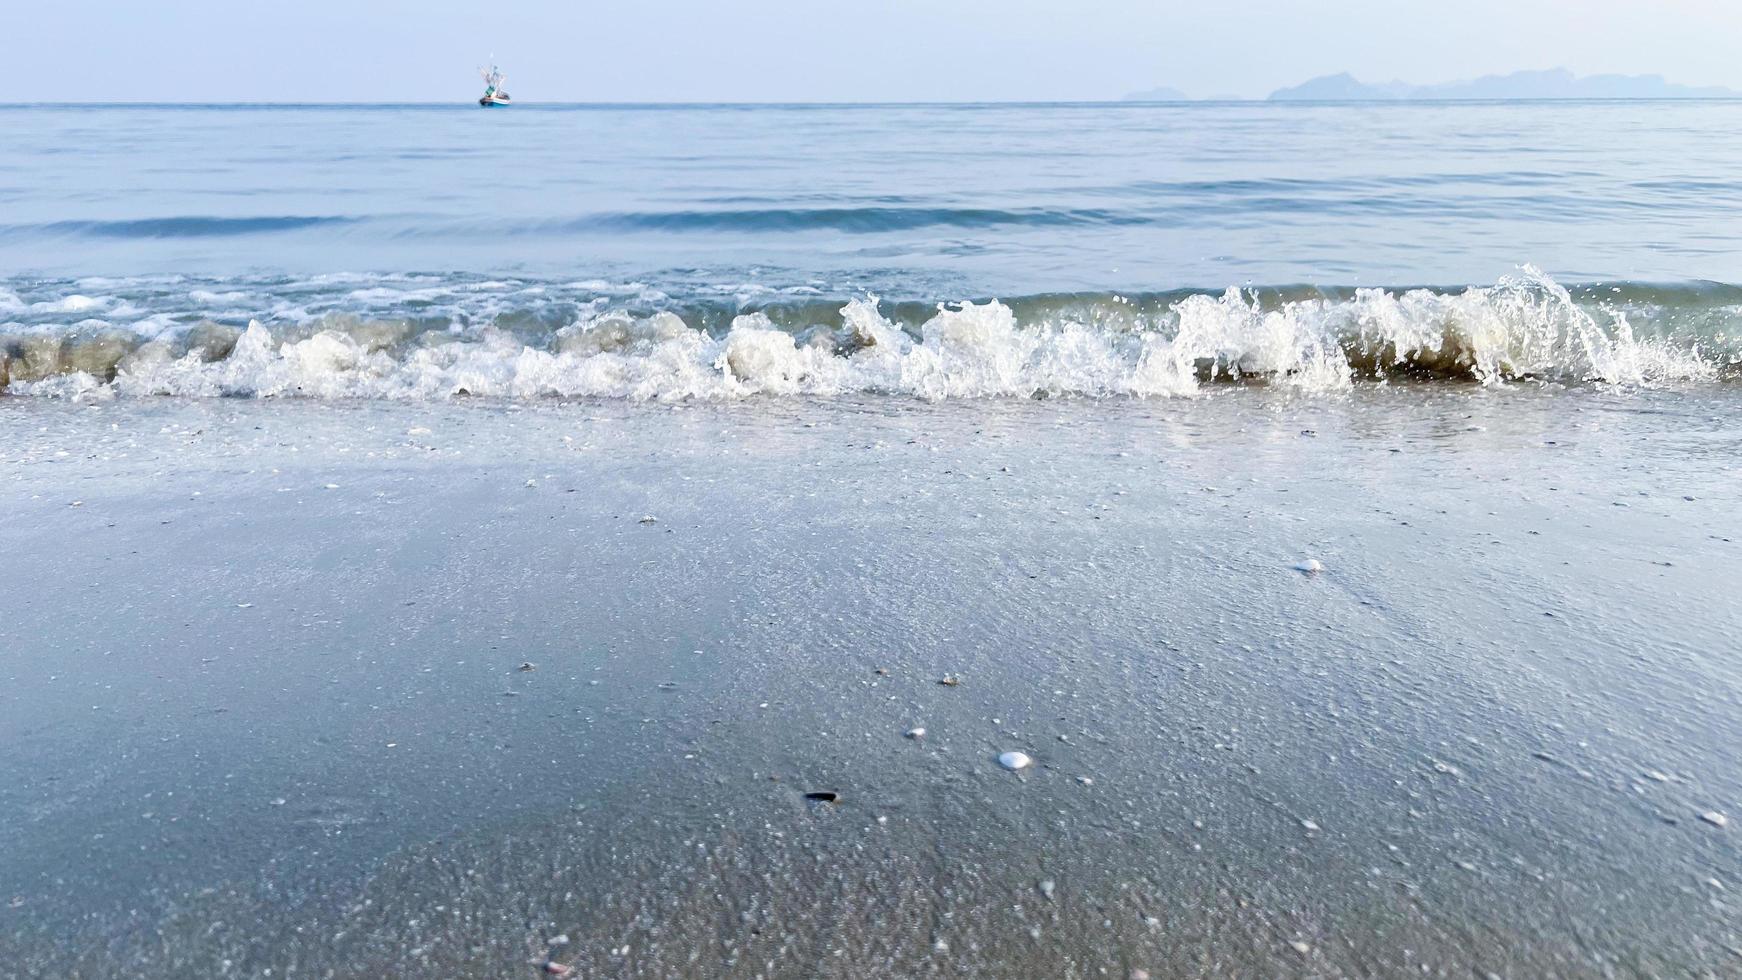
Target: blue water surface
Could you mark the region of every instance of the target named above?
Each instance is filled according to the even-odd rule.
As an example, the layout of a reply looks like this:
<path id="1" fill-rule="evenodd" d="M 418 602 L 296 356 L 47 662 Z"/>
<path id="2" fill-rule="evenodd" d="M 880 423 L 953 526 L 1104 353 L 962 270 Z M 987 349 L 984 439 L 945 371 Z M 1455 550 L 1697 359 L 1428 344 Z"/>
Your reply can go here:
<path id="1" fill-rule="evenodd" d="M 0 278 L 186 274 L 199 277 L 418 272 L 641 281 L 679 292 L 688 284 L 748 282 L 922 298 L 1129 289 L 1211 288 L 1248 284 L 1393 285 L 1487 283 L 1529 262 L 1562 281 L 1742 281 L 1742 102 L 1558 103 L 795 106 L 445 106 L 15 106 L 0 108 Z"/>

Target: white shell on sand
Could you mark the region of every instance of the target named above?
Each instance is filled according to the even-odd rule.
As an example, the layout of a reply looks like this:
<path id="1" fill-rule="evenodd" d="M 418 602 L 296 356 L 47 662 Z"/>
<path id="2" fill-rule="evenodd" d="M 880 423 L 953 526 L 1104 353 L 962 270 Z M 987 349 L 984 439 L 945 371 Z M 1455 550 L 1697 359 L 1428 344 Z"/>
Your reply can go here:
<path id="1" fill-rule="evenodd" d="M 909 730 L 905 733 L 906 738 L 917 739 L 921 738 L 926 734 L 926 730 L 922 727 L 916 727 Z"/>
<path id="2" fill-rule="evenodd" d="M 1726 815 L 1717 811 L 1709 811 L 1701 814 L 1701 819 L 1714 826 L 1721 828 L 1727 826 L 1728 820 Z"/>
<path id="3" fill-rule="evenodd" d="M 1322 563 L 1316 559 L 1308 558 L 1292 566 L 1296 570 L 1306 574 L 1315 574 L 1323 571 L 1324 567 Z"/>
<path id="4" fill-rule="evenodd" d="M 1002 753 L 998 758 L 998 763 L 1005 768 L 1013 771 L 1025 768 L 1032 764 L 1032 758 L 1023 752 L 1017 751 Z"/>

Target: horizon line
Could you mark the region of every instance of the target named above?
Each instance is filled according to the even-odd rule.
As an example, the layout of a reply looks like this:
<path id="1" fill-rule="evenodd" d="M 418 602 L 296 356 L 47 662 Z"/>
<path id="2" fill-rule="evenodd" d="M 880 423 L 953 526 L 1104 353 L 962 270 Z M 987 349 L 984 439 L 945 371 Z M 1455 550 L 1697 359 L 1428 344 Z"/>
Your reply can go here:
<path id="1" fill-rule="evenodd" d="M 1742 92 L 1730 95 L 1646 96 L 1551 96 L 1467 98 L 1418 98 L 1276 99 L 1271 96 L 1161 99 L 1121 97 L 1094 99 L 883 100 L 830 101 L 826 100 L 561 100 L 517 102 L 505 107 L 594 108 L 798 107 L 839 108 L 866 107 L 1073 106 L 1232 104 L 1299 105 L 1412 105 L 1439 104 L 1665 102 L 1742 102 Z M 40 108 L 477 108 L 476 98 L 454 100 L 370 101 L 290 100 L 171 101 L 163 100 L 104 100 L 98 101 L 0 100 L 2 109 Z"/>

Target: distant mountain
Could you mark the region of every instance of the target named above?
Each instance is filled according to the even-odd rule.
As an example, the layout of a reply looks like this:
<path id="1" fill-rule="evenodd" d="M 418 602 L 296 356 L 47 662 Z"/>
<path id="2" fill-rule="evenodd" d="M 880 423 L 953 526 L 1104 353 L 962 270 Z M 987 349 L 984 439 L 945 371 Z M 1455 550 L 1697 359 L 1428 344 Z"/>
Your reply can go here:
<path id="1" fill-rule="evenodd" d="M 1315 78 L 1294 87 L 1277 90 L 1268 97 L 1268 101 L 1326 101 L 1383 100 L 1407 98 L 1412 87 L 1400 82 L 1393 82 L 1385 84 L 1370 84 L 1361 82 L 1347 72 Z"/>
<path id="2" fill-rule="evenodd" d="M 1130 94 L 1123 97 L 1123 101 L 1142 102 L 1168 102 L 1191 101 L 1190 97 L 1178 89 L 1167 87 L 1160 87 Z"/>
<path id="3" fill-rule="evenodd" d="M 1496 100 L 1533 99 L 1689 99 L 1742 97 L 1742 92 L 1719 87 L 1690 87 L 1669 82 L 1660 75 L 1599 75 L 1579 77 L 1564 68 L 1539 71 L 1523 71 L 1437 85 L 1418 86 L 1396 81 L 1380 84 L 1363 83 L 1346 73 L 1319 77 L 1272 93 L 1268 101 L 1435 100 L 1491 99 Z"/>

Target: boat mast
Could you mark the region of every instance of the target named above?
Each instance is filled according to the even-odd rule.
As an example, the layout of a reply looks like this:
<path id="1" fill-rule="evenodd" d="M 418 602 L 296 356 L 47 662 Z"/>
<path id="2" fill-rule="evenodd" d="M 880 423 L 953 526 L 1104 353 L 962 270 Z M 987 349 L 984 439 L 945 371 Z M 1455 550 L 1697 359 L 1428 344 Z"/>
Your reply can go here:
<path id="1" fill-rule="evenodd" d="M 484 94 L 487 99 L 500 92 L 505 77 L 493 60 L 488 68 L 480 67 L 479 72 L 488 85 Z"/>

